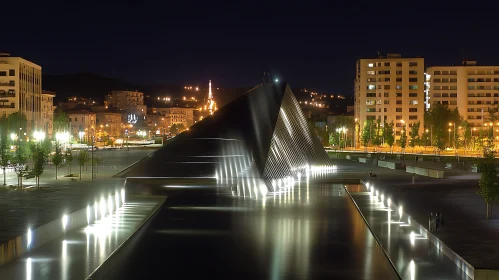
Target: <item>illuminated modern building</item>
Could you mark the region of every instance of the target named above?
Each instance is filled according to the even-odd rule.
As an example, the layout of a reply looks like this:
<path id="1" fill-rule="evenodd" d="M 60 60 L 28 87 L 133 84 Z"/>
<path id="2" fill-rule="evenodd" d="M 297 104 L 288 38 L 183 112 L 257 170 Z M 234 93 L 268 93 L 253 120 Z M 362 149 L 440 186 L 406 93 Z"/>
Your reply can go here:
<path id="1" fill-rule="evenodd" d="M 499 106 L 499 66 L 478 66 L 476 61 L 463 61 L 462 65 L 458 66 L 435 66 L 427 68 L 427 81 L 428 85 L 427 98 L 429 108 L 436 104 L 441 104 L 446 105 L 451 109 L 458 108 L 459 114 L 473 126 L 482 126 L 484 122 L 489 121 L 489 109 L 494 110 Z"/>
<path id="2" fill-rule="evenodd" d="M 188 128 L 194 124 L 194 108 L 178 107 L 169 107 L 167 108 L 152 108 L 151 113 L 148 117 L 147 122 L 148 126 L 154 126 L 155 123 L 157 127 L 159 122 L 162 125 L 166 125 L 167 129 L 173 124 L 185 126 L 183 127 Z M 153 116 L 156 115 L 156 117 Z"/>
<path id="3" fill-rule="evenodd" d="M 42 124 L 42 110 L 41 106 L 42 98 L 42 71 L 41 66 L 20 57 L 12 57 L 8 54 L 4 53 L 0 53 L 0 116 L 7 116 L 15 112 L 20 112 L 25 115 L 28 121 L 27 125 L 28 131 L 44 127 Z"/>
<path id="4" fill-rule="evenodd" d="M 403 126 L 408 125 L 409 127 L 416 122 L 420 121 L 420 133 L 422 133 L 424 128 L 424 107 L 425 97 L 424 86 L 425 88 L 424 62 L 424 58 L 403 58 L 398 54 L 389 54 L 385 57 L 380 57 L 369 59 L 359 59 L 357 62 L 355 84 L 355 117 L 359 122 L 360 127 L 362 128 L 366 120 L 380 120 L 382 124 L 385 122 L 389 123 L 393 121 L 395 125 L 395 132 L 398 139 Z"/>
<path id="5" fill-rule="evenodd" d="M 53 100 L 56 95 L 54 92 L 42 90 L 41 107 L 41 111 L 42 109 L 41 118 L 42 118 L 41 123 L 40 129 L 46 132 L 46 134 L 51 140 L 53 133 L 53 123 L 54 111 L 56 107 L 53 104 Z"/>
<path id="6" fill-rule="evenodd" d="M 258 86 L 216 112 L 193 125 L 190 129 L 176 136 L 165 147 L 118 175 L 130 179 L 141 177 L 154 177 L 165 178 L 170 177 L 192 179 L 207 178 L 222 180 L 245 178 L 247 183 L 261 177 L 266 183 L 251 191 L 264 195 L 269 191 L 278 191 L 292 179 L 306 174 L 309 170 L 316 169 L 325 170 L 332 167 L 323 147 L 305 119 L 298 102 L 287 84 L 283 83 L 268 83 Z"/>

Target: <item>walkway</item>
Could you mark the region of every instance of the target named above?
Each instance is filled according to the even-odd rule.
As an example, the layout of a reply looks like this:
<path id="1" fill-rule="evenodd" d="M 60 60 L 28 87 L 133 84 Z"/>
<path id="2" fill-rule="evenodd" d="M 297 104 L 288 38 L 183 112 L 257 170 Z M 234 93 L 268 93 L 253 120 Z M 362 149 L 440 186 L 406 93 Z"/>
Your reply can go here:
<path id="1" fill-rule="evenodd" d="M 410 220 L 407 213 L 402 212 L 402 217 L 400 218 L 398 209 L 394 209 L 392 205 L 388 206 L 387 198 L 383 196 L 384 202 L 381 201 L 381 193 L 377 196 L 373 195 L 362 185 L 350 185 L 346 187 L 376 236 L 389 256 L 397 269 L 404 279 L 470 279 L 463 271 L 458 269 L 453 261 L 446 256 L 439 250 L 431 242 L 410 226 Z"/>
<path id="2" fill-rule="evenodd" d="M 125 241 L 135 232 L 163 201 L 163 199 L 147 199 L 129 198 L 126 204 L 112 214 L 95 221 L 86 227 L 73 230 L 32 251 L 27 255 L 0 267 L 0 273 L 1 279 L 18 279 L 35 280 L 42 279 L 46 280 L 57 279 L 85 279 L 107 259 Z"/>

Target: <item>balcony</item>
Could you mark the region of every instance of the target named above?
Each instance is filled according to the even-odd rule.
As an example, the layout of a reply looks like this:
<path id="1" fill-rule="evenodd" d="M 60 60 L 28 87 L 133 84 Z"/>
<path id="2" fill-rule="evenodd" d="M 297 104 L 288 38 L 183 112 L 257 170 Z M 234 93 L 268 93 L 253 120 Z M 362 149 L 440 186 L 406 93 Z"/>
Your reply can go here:
<path id="1" fill-rule="evenodd" d="M 15 93 L 0 92 L 0 98 L 5 97 L 14 97 L 16 96 Z"/>
<path id="2" fill-rule="evenodd" d="M 6 105 L 2 104 L 0 104 L 0 108 L 15 108 L 15 105 L 13 104 Z"/>
<path id="3" fill-rule="evenodd" d="M 15 83 L 13 82 L 0 82 L 0 86 L 9 86 L 14 87 L 15 85 Z"/>

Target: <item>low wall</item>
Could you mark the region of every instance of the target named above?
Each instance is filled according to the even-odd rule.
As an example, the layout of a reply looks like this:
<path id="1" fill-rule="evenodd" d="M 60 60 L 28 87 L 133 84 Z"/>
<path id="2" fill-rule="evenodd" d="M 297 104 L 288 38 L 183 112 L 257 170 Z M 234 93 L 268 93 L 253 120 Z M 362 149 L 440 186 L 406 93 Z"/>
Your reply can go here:
<path id="1" fill-rule="evenodd" d="M 384 161 L 378 160 L 378 166 L 381 167 L 392 169 L 396 169 L 397 168 L 397 164 L 393 162 Z"/>
<path id="2" fill-rule="evenodd" d="M 406 172 L 423 176 L 435 178 L 443 178 L 444 176 L 444 171 L 440 170 L 431 169 L 419 167 L 411 166 L 406 166 Z"/>
<path id="3" fill-rule="evenodd" d="M 371 163 L 372 161 L 372 159 L 370 158 L 363 158 L 359 157 L 358 160 L 360 163 Z"/>

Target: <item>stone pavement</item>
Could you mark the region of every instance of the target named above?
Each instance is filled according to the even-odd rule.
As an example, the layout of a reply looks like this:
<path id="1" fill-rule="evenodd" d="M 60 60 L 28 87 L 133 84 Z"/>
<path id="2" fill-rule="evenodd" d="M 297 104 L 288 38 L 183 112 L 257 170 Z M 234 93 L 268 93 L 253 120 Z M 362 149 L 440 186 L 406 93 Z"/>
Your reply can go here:
<path id="1" fill-rule="evenodd" d="M 444 225 L 441 231 L 435 235 L 459 255 L 477 269 L 499 269 L 499 240 L 496 236 L 499 232 L 499 213 L 494 213 L 493 218 L 488 221 L 485 216 L 485 205 L 481 197 L 477 195 L 479 174 L 462 171 L 452 172 L 451 176 L 443 179 L 435 179 L 426 177 L 416 176 L 415 185 L 412 184 L 412 175 L 400 170 L 392 170 L 347 160 L 338 160 L 332 159 L 333 163 L 338 165 L 338 176 L 345 178 L 357 178 L 374 184 L 386 197 L 390 197 L 395 203 L 403 205 L 404 209 L 411 217 L 427 228 L 429 213 L 438 211 L 444 216 Z M 369 169 L 378 175 L 377 179 L 368 177 Z M 493 208 L 497 209 L 498 203 L 494 203 Z"/>
<path id="2" fill-rule="evenodd" d="M 139 160 L 155 150 L 148 149 L 138 149 L 128 151 L 124 150 L 118 151 L 95 151 L 93 156 L 102 158 L 102 163 L 94 168 L 97 180 L 91 180 L 91 166 L 82 172 L 82 180 L 62 177 L 69 172 L 66 166 L 59 169 L 59 179 L 55 181 L 55 170 L 53 165 L 47 165 L 44 173 L 40 178 L 40 189 L 33 188 L 35 179 L 23 180 L 24 190 L 14 190 L 7 187 L 0 187 L 0 244 L 20 235 L 25 234 L 28 228 L 34 228 L 51 221 L 58 219 L 65 213 L 70 213 L 76 210 L 86 207 L 86 203 L 97 196 L 116 186 L 123 186 L 123 179 L 111 178 L 115 173 Z M 16 174 L 7 174 L 7 185 L 17 185 L 17 179 Z M 78 174 L 80 170 L 75 159 L 72 164 L 72 173 Z M 3 174 L 0 178 L 3 182 Z"/>

